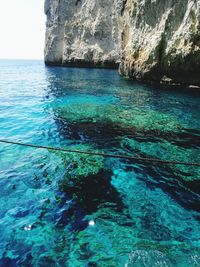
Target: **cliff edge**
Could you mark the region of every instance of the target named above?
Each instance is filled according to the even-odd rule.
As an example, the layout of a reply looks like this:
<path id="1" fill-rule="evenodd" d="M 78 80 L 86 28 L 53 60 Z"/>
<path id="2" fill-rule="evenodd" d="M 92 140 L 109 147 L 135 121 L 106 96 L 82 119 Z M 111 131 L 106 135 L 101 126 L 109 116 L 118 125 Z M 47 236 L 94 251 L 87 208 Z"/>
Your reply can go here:
<path id="1" fill-rule="evenodd" d="M 119 72 L 126 77 L 147 80 L 160 81 L 170 83 L 180 83 L 188 85 L 200 85 L 200 0 L 194 0 L 95 0 L 45 0 L 45 13 L 47 17 L 46 28 L 45 61 L 47 65 L 79 66 L 92 67 L 106 67 L 117 68 L 119 65 Z"/>

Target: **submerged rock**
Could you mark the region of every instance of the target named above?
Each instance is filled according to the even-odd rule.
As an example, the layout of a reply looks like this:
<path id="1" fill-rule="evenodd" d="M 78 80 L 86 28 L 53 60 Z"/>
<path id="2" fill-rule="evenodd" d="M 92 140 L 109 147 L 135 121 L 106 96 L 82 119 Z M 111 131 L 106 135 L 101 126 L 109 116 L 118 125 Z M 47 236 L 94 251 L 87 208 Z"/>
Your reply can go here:
<path id="1" fill-rule="evenodd" d="M 200 160 L 199 147 L 193 148 L 188 148 L 177 146 L 172 142 L 167 141 L 147 142 L 139 142 L 133 139 L 125 138 L 121 144 L 123 148 L 127 148 L 131 151 L 138 151 L 147 157 L 151 157 L 158 158 L 164 160 L 170 160 L 180 162 L 189 162 L 189 161 L 198 163 Z M 185 181 L 200 181 L 200 171 L 199 173 L 200 168 L 196 166 L 191 166 L 179 165 L 174 164 L 172 165 L 166 165 L 172 169 L 174 174 Z"/>
<path id="2" fill-rule="evenodd" d="M 66 175 L 73 177 L 78 179 L 81 177 L 86 177 L 90 175 L 96 175 L 101 171 L 103 170 L 104 164 L 104 159 L 102 156 L 94 155 L 90 155 L 79 153 L 66 153 L 59 151 L 55 151 L 57 152 L 52 152 L 50 153 L 54 153 L 60 157 L 61 157 L 63 162 L 66 167 Z M 70 149 L 77 151 L 85 151 L 96 152 L 93 147 L 88 145 L 81 144 L 79 145 L 75 145 L 70 147 Z"/>
<path id="3" fill-rule="evenodd" d="M 200 78 L 199 74 L 200 68 L 200 2 L 192 0 L 156 0 L 152 1 L 148 0 L 141 1 L 137 0 L 102 0 L 98 1 L 86 0 L 63 0 L 59 1 L 53 0 L 45 0 L 45 12 L 47 16 L 46 30 L 45 61 L 47 65 L 83 66 L 88 67 L 92 66 L 103 67 L 116 67 L 120 64 L 119 70 L 121 74 L 127 77 L 148 80 L 152 80 L 159 81 L 163 83 L 181 83 L 191 85 L 200 85 Z"/>
<path id="4" fill-rule="evenodd" d="M 80 105 L 76 104 L 72 104 L 58 109 L 57 112 L 58 117 L 65 119 L 69 122 L 84 122 L 103 123 L 119 125 L 120 128 L 131 129 L 135 131 L 155 131 L 166 132 L 171 131 L 175 132 L 180 131 L 181 127 L 177 119 L 173 117 L 157 111 L 150 110 L 147 112 L 134 108 L 125 108 L 115 105 L 99 105 L 92 103 L 87 103 Z"/>

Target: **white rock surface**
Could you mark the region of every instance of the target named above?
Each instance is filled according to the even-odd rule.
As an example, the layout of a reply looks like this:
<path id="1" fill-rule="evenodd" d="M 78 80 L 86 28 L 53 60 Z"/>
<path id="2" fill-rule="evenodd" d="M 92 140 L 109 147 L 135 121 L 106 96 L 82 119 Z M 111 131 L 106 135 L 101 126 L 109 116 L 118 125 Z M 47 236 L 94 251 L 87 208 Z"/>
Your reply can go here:
<path id="1" fill-rule="evenodd" d="M 46 33 L 45 58 L 46 64 L 73 66 L 84 66 L 117 67 L 120 62 L 119 70 L 121 74 L 128 77 L 146 80 L 152 80 L 161 81 L 169 83 L 173 82 L 197 85 L 200 85 L 200 0 L 45 0 L 45 12 L 47 16 Z"/>
<path id="2" fill-rule="evenodd" d="M 103 0 L 97 1 L 89 0 L 45 0 L 45 12 L 47 16 L 47 23 L 45 53 L 45 61 L 50 64 L 76 65 L 91 66 L 101 66 L 114 67 L 118 65 L 120 61 L 119 30 L 117 24 L 118 24 L 117 19 L 118 19 L 117 8 L 115 4 L 112 0 Z"/>

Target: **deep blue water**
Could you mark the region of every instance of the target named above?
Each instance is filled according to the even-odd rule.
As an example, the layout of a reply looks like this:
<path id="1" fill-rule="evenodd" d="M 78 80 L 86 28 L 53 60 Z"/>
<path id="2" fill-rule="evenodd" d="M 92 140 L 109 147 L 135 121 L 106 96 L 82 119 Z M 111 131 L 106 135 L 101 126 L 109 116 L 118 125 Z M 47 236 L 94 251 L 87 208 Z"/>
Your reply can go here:
<path id="1" fill-rule="evenodd" d="M 122 159 L 105 159 L 99 156 L 92 156 L 61 153 L 6 144 L 0 144 L 0 266 L 68 266 L 72 267 L 87 266 L 151 266 L 174 266 L 187 267 L 200 266 L 200 182 L 200 168 L 176 165 L 140 163 Z M 179 87 L 166 87 L 155 85 L 147 85 L 123 79 L 115 70 L 82 69 L 74 68 L 45 67 L 42 61 L 18 61 L 0 60 L 0 138 L 5 139 L 49 146 L 116 153 L 170 160 L 200 162 L 200 93 Z"/>

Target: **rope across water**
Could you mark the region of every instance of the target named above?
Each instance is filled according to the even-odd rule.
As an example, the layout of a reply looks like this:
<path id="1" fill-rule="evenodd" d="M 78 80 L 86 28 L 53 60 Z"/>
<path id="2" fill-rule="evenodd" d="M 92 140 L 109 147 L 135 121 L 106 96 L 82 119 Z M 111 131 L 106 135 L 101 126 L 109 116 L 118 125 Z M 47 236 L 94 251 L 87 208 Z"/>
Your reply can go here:
<path id="1" fill-rule="evenodd" d="M 200 167 L 200 162 L 194 163 L 196 162 L 185 162 L 170 160 L 164 160 L 153 158 L 149 158 L 130 156 L 128 155 L 103 153 L 104 152 L 98 152 L 86 151 L 69 149 L 54 147 L 38 145 L 28 143 L 24 143 L 15 141 L 5 140 L 0 139 L 0 143 L 4 143 L 13 145 L 17 145 L 26 147 L 30 147 L 40 149 L 45 149 L 57 151 L 62 151 L 68 153 L 72 153 L 83 154 L 99 156 L 105 157 L 116 158 L 126 159 L 135 161 L 140 162 L 148 162 L 166 164 L 171 164 L 178 165 L 193 166 Z"/>

